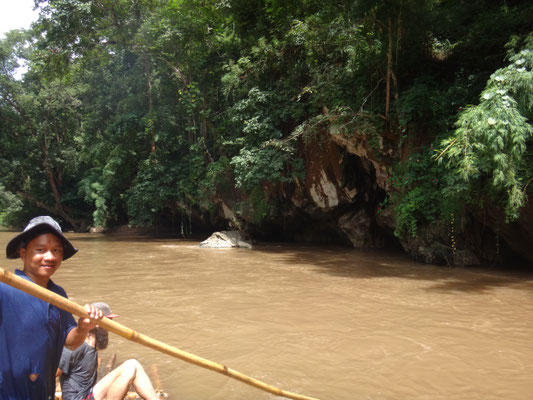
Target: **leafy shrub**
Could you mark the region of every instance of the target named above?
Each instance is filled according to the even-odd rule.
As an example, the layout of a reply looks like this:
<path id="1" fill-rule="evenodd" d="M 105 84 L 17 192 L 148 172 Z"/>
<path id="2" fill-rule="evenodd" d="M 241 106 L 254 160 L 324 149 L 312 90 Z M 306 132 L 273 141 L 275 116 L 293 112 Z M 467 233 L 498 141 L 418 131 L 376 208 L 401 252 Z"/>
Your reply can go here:
<path id="1" fill-rule="evenodd" d="M 445 208 L 441 192 L 441 183 L 444 175 L 442 169 L 439 169 L 432 157 L 433 153 L 432 146 L 424 148 L 421 152 L 411 154 L 407 160 L 398 163 L 395 167 L 393 172 L 389 178 L 389 182 L 393 190 L 391 192 L 392 202 L 395 206 L 394 211 L 396 218 L 395 236 L 401 237 L 404 235 L 417 236 L 418 228 L 421 224 L 431 223 L 443 216 Z"/>
<path id="2" fill-rule="evenodd" d="M 506 219 L 511 220 L 518 217 L 520 208 L 524 205 L 526 195 L 523 188 L 525 181 L 533 176 L 533 165 L 527 162 L 527 154 L 531 152 L 533 126 L 530 119 L 533 114 L 533 35 L 529 35 L 523 48 L 517 52 L 510 51 L 509 64 L 493 73 L 480 97 L 480 104 L 468 106 L 461 114 L 456 124 L 457 128 L 454 134 L 441 142 L 442 150 L 438 157 L 441 162 L 445 161 L 450 175 L 448 192 L 454 192 L 466 198 L 473 194 L 476 201 L 484 197 L 501 203 L 505 208 Z"/>

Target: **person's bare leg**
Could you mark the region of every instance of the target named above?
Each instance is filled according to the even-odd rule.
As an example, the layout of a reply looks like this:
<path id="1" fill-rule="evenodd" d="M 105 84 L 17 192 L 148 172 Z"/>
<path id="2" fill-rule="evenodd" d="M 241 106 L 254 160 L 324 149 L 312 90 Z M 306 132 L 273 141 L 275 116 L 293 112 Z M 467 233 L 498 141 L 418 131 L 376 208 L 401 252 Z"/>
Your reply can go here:
<path id="1" fill-rule="evenodd" d="M 125 362 L 119 367 L 112 371 L 99 381 L 93 389 L 95 400 L 122 400 L 125 396 L 129 388 L 132 384 L 137 392 L 143 399 L 152 400 L 157 400 L 158 398 L 149 378 L 143 368 L 138 361 L 132 359 Z"/>
<path id="2" fill-rule="evenodd" d="M 135 378 L 136 368 L 134 360 L 128 360 L 122 364 L 119 368 L 121 368 L 121 372 L 112 383 L 107 392 L 106 400 L 123 400 L 134 378 Z"/>
<path id="3" fill-rule="evenodd" d="M 129 366 L 128 361 L 127 361 L 103 377 L 93 388 L 93 394 L 96 400 L 108 400 L 123 399 L 134 377 L 135 369 Z"/>
<path id="4" fill-rule="evenodd" d="M 136 373 L 135 377 L 133 381 L 133 385 L 136 391 L 143 399 L 150 400 L 157 400 L 158 397 L 150 379 L 149 378 L 141 364 L 135 360 L 130 360 L 135 362 L 136 368 Z"/>

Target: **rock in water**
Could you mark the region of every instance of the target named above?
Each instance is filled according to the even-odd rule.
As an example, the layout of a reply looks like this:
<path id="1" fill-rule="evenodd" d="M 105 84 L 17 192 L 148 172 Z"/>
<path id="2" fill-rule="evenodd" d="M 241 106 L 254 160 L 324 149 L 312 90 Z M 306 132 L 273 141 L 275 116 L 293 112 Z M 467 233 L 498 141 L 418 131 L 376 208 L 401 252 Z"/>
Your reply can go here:
<path id="1" fill-rule="evenodd" d="M 249 248 L 253 247 L 247 242 L 243 240 L 242 234 L 238 231 L 221 231 L 214 233 L 207 239 L 199 244 L 199 247 L 208 248 L 230 248 L 234 247 Z"/>

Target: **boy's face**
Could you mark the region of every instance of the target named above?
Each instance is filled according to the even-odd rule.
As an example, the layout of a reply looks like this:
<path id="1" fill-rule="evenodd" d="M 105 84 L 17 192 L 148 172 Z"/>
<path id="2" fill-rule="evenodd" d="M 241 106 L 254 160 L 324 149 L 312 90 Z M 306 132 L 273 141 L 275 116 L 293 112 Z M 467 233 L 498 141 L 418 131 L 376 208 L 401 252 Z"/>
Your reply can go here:
<path id="1" fill-rule="evenodd" d="M 60 239 L 52 233 L 47 233 L 38 236 L 30 241 L 25 248 L 20 249 L 19 253 L 24 265 L 23 271 L 28 276 L 36 283 L 45 288 L 50 278 L 60 266 L 63 258 L 63 245 Z"/>

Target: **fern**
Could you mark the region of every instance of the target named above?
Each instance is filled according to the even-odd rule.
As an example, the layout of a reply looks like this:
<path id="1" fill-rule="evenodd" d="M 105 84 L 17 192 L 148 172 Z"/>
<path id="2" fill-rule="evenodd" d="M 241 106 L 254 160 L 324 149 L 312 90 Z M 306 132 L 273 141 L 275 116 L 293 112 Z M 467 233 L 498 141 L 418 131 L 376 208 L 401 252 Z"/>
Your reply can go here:
<path id="1" fill-rule="evenodd" d="M 518 216 L 518 211 L 525 203 L 525 194 L 522 188 L 523 182 L 531 177 L 532 170 L 524 165 L 524 159 L 533 134 L 533 127 L 530 119 L 533 114 L 533 34 L 525 40 L 523 49 L 516 53 L 510 52 L 509 64 L 493 73 L 480 97 L 480 103 L 466 108 L 457 121 L 455 134 L 440 143 L 443 149 L 438 156 L 440 162 L 445 161 L 451 172 L 456 174 L 465 182 L 471 185 L 489 183 L 485 190 L 496 197 L 503 198 L 507 218 L 512 220 Z"/>

